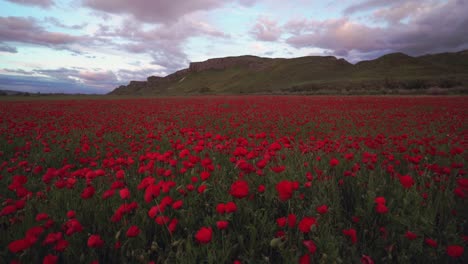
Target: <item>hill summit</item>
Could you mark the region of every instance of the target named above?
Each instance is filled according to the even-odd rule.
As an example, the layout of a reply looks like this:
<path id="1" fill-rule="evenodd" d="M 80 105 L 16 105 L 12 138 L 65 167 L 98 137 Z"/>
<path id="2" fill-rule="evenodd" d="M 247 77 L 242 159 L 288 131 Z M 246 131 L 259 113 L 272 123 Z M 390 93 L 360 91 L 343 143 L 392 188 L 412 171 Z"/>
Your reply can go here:
<path id="1" fill-rule="evenodd" d="M 363 61 L 353 64 L 345 60 L 330 56 L 309 56 L 289 59 L 279 58 L 265 58 L 249 55 L 234 57 L 215 58 L 200 62 L 191 62 L 189 67 L 173 73 L 164 77 L 152 76 L 148 77 L 146 81 L 131 81 L 127 86 L 123 85 L 112 91 L 110 95 L 173 95 L 196 94 L 233 94 L 306 93 L 304 94 L 345 92 L 349 93 L 370 92 L 368 93 L 408 90 L 416 90 L 432 88 L 447 89 L 455 87 L 464 89 L 468 83 L 468 51 L 462 51 L 454 53 L 431 54 L 418 57 L 414 57 L 401 53 L 394 53 L 385 55 L 373 60 Z"/>

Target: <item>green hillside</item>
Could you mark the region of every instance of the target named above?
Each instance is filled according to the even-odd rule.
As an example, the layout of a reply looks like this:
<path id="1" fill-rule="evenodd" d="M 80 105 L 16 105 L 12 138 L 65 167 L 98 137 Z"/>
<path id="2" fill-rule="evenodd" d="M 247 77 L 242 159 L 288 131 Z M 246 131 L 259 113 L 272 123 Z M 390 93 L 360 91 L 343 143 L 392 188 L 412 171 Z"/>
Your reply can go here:
<path id="1" fill-rule="evenodd" d="M 396 53 L 388 54 L 374 60 L 362 61 L 353 65 L 345 60 L 329 56 L 311 56 L 289 59 L 275 59 L 246 56 L 211 59 L 204 62 L 191 63 L 190 67 L 165 77 L 149 77 L 147 81 L 134 81 L 126 86 L 121 86 L 110 93 L 114 95 L 172 95 L 195 94 L 241 94 L 264 93 L 313 93 L 323 91 L 365 91 L 372 92 L 376 90 L 416 89 L 465 87 L 468 83 L 468 51 L 427 55 L 419 57 L 412 57 L 402 53 Z"/>

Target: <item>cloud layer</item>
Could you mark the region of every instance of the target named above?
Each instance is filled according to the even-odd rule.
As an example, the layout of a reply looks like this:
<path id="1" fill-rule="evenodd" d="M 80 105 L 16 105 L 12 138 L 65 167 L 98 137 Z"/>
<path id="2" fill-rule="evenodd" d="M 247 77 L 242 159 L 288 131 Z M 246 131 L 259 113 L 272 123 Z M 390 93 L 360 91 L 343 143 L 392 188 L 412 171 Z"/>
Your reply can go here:
<path id="1" fill-rule="evenodd" d="M 135 0 L 131 1 L 123 0 L 84 0 L 84 5 L 93 9 L 107 13 L 131 15 L 134 19 L 141 21 L 152 23 L 172 23 L 178 21 L 178 19 L 194 12 L 201 11 L 207 11 L 212 10 L 233 2 L 243 5 L 251 5 L 255 0 L 242 0 L 238 1 L 228 0 L 193 0 L 180 2 L 178 1 L 164 1 L 142 0 Z"/>
<path id="2" fill-rule="evenodd" d="M 49 47 L 59 49 L 68 49 L 68 45 L 82 41 L 84 37 L 79 37 L 64 33 L 56 32 L 52 32 L 45 29 L 40 25 L 37 20 L 31 17 L 11 17 L 0 17 L 0 45 L 5 45 L 4 42 L 23 43 Z"/>
<path id="3" fill-rule="evenodd" d="M 401 51 L 414 55 L 427 53 L 459 50 L 468 48 L 468 15 L 468 3 L 463 0 L 450 0 L 445 2 L 435 1 L 427 1 L 423 4 L 409 1 L 397 6 L 398 1 L 366 1 L 358 5 L 345 9 L 344 13 L 354 13 L 358 10 L 367 10 L 382 7 L 374 10 L 368 18 L 378 23 L 374 26 L 354 21 L 348 17 L 324 20 L 293 20 L 285 25 L 285 29 L 290 31 L 291 36 L 285 41 L 290 45 L 297 48 L 308 47 L 316 47 L 329 50 L 334 54 L 341 56 L 346 56 L 351 52 L 370 54 Z"/>

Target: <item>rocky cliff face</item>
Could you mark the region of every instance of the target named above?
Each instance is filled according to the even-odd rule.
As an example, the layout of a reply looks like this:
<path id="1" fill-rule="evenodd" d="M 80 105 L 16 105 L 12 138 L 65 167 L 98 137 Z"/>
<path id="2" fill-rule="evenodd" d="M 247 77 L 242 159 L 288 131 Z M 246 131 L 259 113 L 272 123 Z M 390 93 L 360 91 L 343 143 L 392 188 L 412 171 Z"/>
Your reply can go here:
<path id="1" fill-rule="evenodd" d="M 268 66 L 268 63 L 271 59 L 252 56 L 242 56 L 238 57 L 231 57 L 210 59 L 202 62 L 194 62 L 190 63 L 189 70 L 191 72 L 198 72 L 206 70 L 222 70 L 233 67 L 240 66 L 246 66 L 250 69 L 255 70 L 259 70 L 264 68 Z"/>
<path id="2" fill-rule="evenodd" d="M 154 76 L 148 77 L 146 81 L 131 81 L 127 86 L 121 85 L 109 94 L 121 95 L 139 93 L 143 93 L 149 90 L 155 90 L 160 92 L 164 92 L 170 84 L 181 80 L 190 73 L 194 73 L 209 70 L 224 70 L 228 68 L 239 66 L 247 67 L 252 70 L 262 70 L 269 66 L 269 63 L 272 59 L 256 57 L 257 56 L 242 56 L 238 57 L 230 57 L 210 59 L 202 62 L 194 62 L 190 63 L 189 68 L 180 70 L 164 77 Z"/>

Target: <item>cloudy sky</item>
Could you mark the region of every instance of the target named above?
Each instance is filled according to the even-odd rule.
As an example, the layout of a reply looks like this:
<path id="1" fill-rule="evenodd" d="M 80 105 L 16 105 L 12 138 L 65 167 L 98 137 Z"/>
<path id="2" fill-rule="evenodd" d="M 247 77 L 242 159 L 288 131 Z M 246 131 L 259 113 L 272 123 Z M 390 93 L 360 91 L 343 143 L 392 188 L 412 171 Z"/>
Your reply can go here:
<path id="1" fill-rule="evenodd" d="M 143 80 L 150 75 L 164 76 L 187 66 L 190 61 L 200 61 L 215 57 L 235 56 L 248 54 L 266 57 L 295 57 L 311 55 L 333 55 L 354 62 L 366 59 L 372 59 L 384 54 L 398 51 L 413 55 L 468 49 L 468 0 L 289 0 L 55 0 L 0 0 L 0 89 L 28 91 L 78 93 L 105 93 L 131 80 Z"/>

